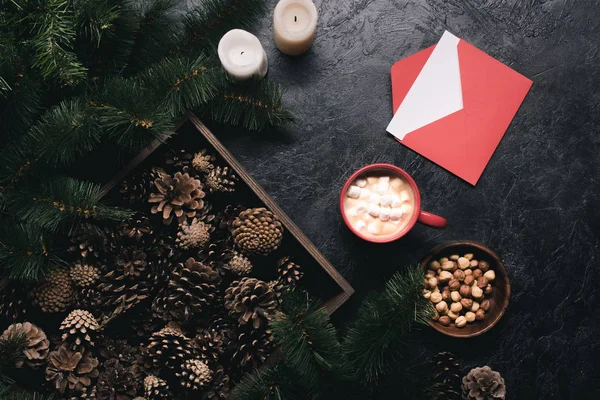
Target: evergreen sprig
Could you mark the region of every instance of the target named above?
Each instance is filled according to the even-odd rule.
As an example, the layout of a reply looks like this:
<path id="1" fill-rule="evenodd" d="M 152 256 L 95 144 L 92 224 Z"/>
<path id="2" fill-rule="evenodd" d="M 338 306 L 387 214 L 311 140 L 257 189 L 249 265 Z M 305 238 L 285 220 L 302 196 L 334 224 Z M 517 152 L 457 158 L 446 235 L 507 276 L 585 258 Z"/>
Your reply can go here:
<path id="1" fill-rule="evenodd" d="M 409 334 L 421 324 L 426 324 L 431 317 L 432 309 L 428 300 L 422 296 L 423 282 L 423 271 L 417 267 L 409 267 L 405 271 L 397 272 L 387 283 L 384 290 L 367 298 L 360 307 L 357 317 L 352 326 L 348 331 L 342 346 L 347 365 L 352 369 L 355 379 L 366 385 L 375 385 L 393 363 L 401 358 L 402 351 L 409 345 Z"/>
<path id="2" fill-rule="evenodd" d="M 294 382 L 293 373 L 282 363 L 277 363 L 262 368 L 246 375 L 236 386 L 233 391 L 232 396 L 234 400 L 307 400 L 307 398 Z"/>
<path id="3" fill-rule="evenodd" d="M 7 371 L 15 367 L 16 363 L 24 359 L 24 355 L 23 351 L 28 341 L 27 334 L 23 332 L 19 332 L 14 334 L 0 337 L 0 393 L 1 395 L 3 387 L 12 382 L 7 375 Z"/>
<path id="4" fill-rule="evenodd" d="M 75 16 L 75 24 L 77 31 L 82 38 L 86 38 L 92 44 L 98 48 L 104 37 L 114 37 L 115 21 L 120 17 L 120 8 L 116 1 L 110 0 L 74 0 Z"/>

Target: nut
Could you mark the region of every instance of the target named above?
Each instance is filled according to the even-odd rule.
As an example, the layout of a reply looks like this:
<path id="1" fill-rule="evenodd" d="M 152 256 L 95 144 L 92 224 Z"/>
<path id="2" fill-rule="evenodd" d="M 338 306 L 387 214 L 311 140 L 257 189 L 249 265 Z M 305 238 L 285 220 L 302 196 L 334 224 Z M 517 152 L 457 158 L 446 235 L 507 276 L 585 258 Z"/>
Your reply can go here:
<path id="1" fill-rule="evenodd" d="M 470 261 L 473 260 L 474 256 L 472 253 L 468 253 L 463 256 L 463 257 Z"/>
<path id="2" fill-rule="evenodd" d="M 464 272 L 465 271 L 459 270 L 455 270 L 453 274 L 454 278 L 455 279 L 459 281 L 463 281 L 466 276 Z"/>
<path id="3" fill-rule="evenodd" d="M 431 293 L 430 297 L 430 301 L 435 304 L 438 303 L 440 303 L 442 300 L 442 294 L 438 291 L 439 292 L 435 292 Z"/>
<path id="4" fill-rule="evenodd" d="M 481 299 L 483 296 L 483 290 L 476 285 L 473 285 L 471 288 L 471 294 L 473 298 L 477 299 Z"/>
<path id="5" fill-rule="evenodd" d="M 493 290 L 491 284 L 488 283 L 486 287 L 484 289 L 484 295 L 489 295 L 491 294 Z"/>
<path id="6" fill-rule="evenodd" d="M 472 276 L 474 275 L 467 275 L 463 281 L 464 284 L 470 286 L 475 280 L 476 279 Z"/>
<path id="7" fill-rule="evenodd" d="M 462 298 L 458 291 L 452 291 L 451 294 L 451 300 L 454 302 L 459 302 L 461 299 Z"/>
<path id="8" fill-rule="evenodd" d="M 475 268 L 479 265 L 479 261 L 477 260 L 471 260 L 470 262 L 470 266 L 471 268 Z"/>
<path id="9" fill-rule="evenodd" d="M 476 315 L 474 312 L 468 311 L 467 313 L 466 311 L 465 317 L 467 321 L 467 322 L 471 322 L 475 321 Z"/>
<path id="10" fill-rule="evenodd" d="M 429 266 L 431 270 L 436 271 L 441 268 L 441 263 L 435 260 L 431 262 L 430 262 Z"/>
<path id="11" fill-rule="evenodd" d="M 423 296 L 425 299 L 429 299 L 431 298 L 431 294 L 432 294 L 430 290 L 424 289 L 423 292 Z"/>
<path id="12" fill-rule="evenodd" d="M 445 271 L 441 271 L 439 275 L 438 280 L 441 283 L 445 283 L 449 281 L 453 276 L 451 272 Z"/>
<path id="13" fill-rule="evenodd" d="M 438 282 L 437 278 L 433 277 L 428 280 L 428 285 L 433 289 L 437 287 L 438 286 Z"/>
<path id="14" fill-rule="evenodd" d="M 480 307 L 475 313 L 475 318 L 476 320 L 480 320 L 484 319 L 485 315 L 485 313 Z"/>
<path id="15" fill-rule="evenodd" d="M 467 320 L 465 316 L 459 316 L 455 321 L 455 323 L 456 327 L 461 328 L 465 327 L 467 323 Z"/>
<path id="16" fill-rule="evenodd" d="M 479 264 L 479 268 L 484 272 L 488 271 L 490 267 L 488 262 L 484 261 L 480 261 Z"/>
<path id="17" fill-rule="evenodd" d="M 459 292 L 462 297 L 469 297 L 471 294 L 471 287 L 465 284 L 460 287 Z"/>
<path id="18" fill-rule="evenodd" d="M 428 280 L 437 276 L 437 273 L 433 271 L 429 270 L 425 275 L 425 279 Z"/>
<path id="19" fill-rule="evenodd" d="M 445 314 L 448 310 L 448 305 L 446 302 L 442 301 L 441 301 L 437 303 L 435 307 L 438 312 L 442 314 Z"/>
<path id="20" fill-rule="evenodd" d="M 495 278 L 495 272 L 492 270 L 488 270 L 484 275 L 489 281 L 493 281 Z"/>
<path id="21" fill-rule="evenodd" d="M 481 269 L 477 268 L 478 269 L 473 270 L 473 276 L 476 280 L 477 279 L 482 276 L 483 276 L 483 271 Z"/>
<path id="22" fill-rule="evenodd" d="M 471 307 L 471 311 L 474 312 L 475 312 L 480 308 L 480 304 L 478 302 L 474 301 L 473 302 L 473 303 Z"/>
<path id="23" fill-rule="evenodd" d="M 472 270 L 470 269 L 465 269 L 464 271 L 466 276 L 472 275 Z"/>
<path id="24" fill-rule="evenodd" d="M 484 288 L 488 285 L 488 279 L 484 276 L 482 276 L 477 279 L 477 285 L 478 287 L 483 289 Z"/>
<path id="25" fill-rule="evenodd" d="M 448 283 L 448 287 L 451 291 L 455 291 L 459 289 L 461 285 L 459 281 L 458 280 L 453 278 Z"/>
<path id="26" fill-rule="evenodd" d="M 450 302 L 451 300 L 451 293 L 448 287 L 445 287 L 442 292 L 442 299 L 443 301 Z"/>
<path id="27" fill-rule="evenodd" d="M 455 268 L 455 263 L 452 261 L 447 261 L 443 263 L 441 267 L 444 271 L 453 271 Z"/>
<path id="28" fill-rule="evenodd" d="M 471 309 L 473 304 L 473 300 L 471 299 L 466 298 L 462 298 L 460 301 L 460 302 L 464 309 Z"/>
<path id="29" fill-rule="evenodd" d="M 457 314 L 461 311 L 463 307 L 462 307 L 461 303 L 457 302 L 455 302 L 451 304 L 450 309 L 452 312 Z M 455 291 L 454 293 L 456 293 Z"/>
<path id="30" fill-rule="evenodd" d="M 490 300 L 486 299 L 481 302 L 480 308 L 484 310 L 486 312 L 490 310 L 491 304 Z"/>
<path id="31" fill-rule="evenodd" d="M 439 312 L 438 314 L 437 310 L 434 310 L 434 315 L 433 313 L 432 319 L 435 321 L 439 319 L 440 317 Z"/>
<path id="32" fill-rule="evenodd" d="M 463 270 L 469 267 L 470 265 L 470 263 L 468 259 L 464 257 L 460 257 L 457 261 L 459 268 Z"/>
<path id="33" fill-rule="evenodd" d="M 439 259 L 439 263 L 442 264 L 450 259 L 446 258 L 448 257 L 443 257 Z"/>
<path id="34" fill-rule="evenodd" d="M 450 310 L 447 314 L 450 318 L 450 319 L 454 321 L 455 320 L 459 317 L 459 314 L 455 313 Z"/>
<path id="35" fill-rule="evenodd" d="M 452 255 L 448 258 L 453 261 L 457 261 L 460 258 L 459 255 L 458 255 L 454 254 L 456 255 Z"/>
<path id="36" fill-rule="evenodd" d="M 446 316 L 441 316 L 437 322 L 444 326 L 449 326 L 451 322 L 451 321 L 450 317 Z"/>

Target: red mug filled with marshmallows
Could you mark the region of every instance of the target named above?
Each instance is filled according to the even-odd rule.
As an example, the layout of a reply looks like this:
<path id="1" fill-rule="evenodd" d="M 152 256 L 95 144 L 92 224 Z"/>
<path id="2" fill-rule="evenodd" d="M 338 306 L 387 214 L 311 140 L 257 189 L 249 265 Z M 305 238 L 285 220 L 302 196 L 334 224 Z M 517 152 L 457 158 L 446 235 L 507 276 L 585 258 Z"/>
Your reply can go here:
<path id="1" fill-rule="evenodd" d="M 421 203 L 419 190 L 415 182 L 407 172 L 391 164 L 371 164 L 358 170 L 348 179 L 343 188 L 340 198 L 340 207 L 342 216 L 346 224 L 352 232 L 362 239 L 376 243 L 385 243 L 394 241 L 402 237 L 412 229 L 417 222 L 439 229 L 445 228 L 447 224 L 446 219 L 420 209 Z"/>

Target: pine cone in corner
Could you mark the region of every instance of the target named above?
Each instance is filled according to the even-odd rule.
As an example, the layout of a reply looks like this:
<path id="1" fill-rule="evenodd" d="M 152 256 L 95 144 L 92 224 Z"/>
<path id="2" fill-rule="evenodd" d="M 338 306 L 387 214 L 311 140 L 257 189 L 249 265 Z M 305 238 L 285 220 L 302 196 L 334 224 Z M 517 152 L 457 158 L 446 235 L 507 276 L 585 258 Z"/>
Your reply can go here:
<path id="1" fill-rule="evenodd" d="M 238 181 L 238 177 L 227 167 L 216 167 L 207 174 L 204 179 L 204 183 L 211 193 L 220 192 L 231 192 L 235 191 L 235 186 Z"/>
<path id="2" fill-rule="evenodd" d="M 463 395 L 466 400 L 490 400 L 499 399 L 504 400 L 506 395 L 506 388 L 504 380 L 498 372 L 494 371 L 488 366 L 472 369 L 467 375 L 462 378 L 462 385 Z"/>
<path id="3" fill-rule="evenodd" d="M 71 279 L 76 286 L 83 288 L 88 287 L 95 283 L 99 277 L 100 270 L 97 267 L 80 262 L 74 264 L 70 267 L 69 274 Z"/>
<path id="4" fill-rule="evenodd" d="M 283 235 L 283 227 L 281 223 L 272 212 L 264 208 L 252 208 L 241 212 L 237 218 L 233 221 L 231 228 L 231 232 L 235 245 L 244 253 L 250 255 L 266 255 L 277 249 L 281 242 Z"/>
<path id="5" fill-rule="evenodd" d="M 172 370 L 180 367 L 186 359 L 191 358 L 194 353 L 193 345 L 190 339 L 185 336 L 177 324 L 170 323 L 166 327 L 155 333 L 151 336 L 149 345 L 147 346 L 146 353 L 152 362 L 160 368 L 165 367 Z"/>
<path id="6" fill-rule="evenodd" d="M 42 329 L 28 322 L 23 323 L 18 323 L 10 325 L 3 333 L 0 339 L 7 340 L 23 335 L 26 339 L 23 350 L 24 358 L 17 360 L 15 366 L 20 369 L 25 364 L 30 367 L 36 368 L 42 365 L 48 356 L 50 343 Z"/>
<path id="7" fill-rule="evenodd" d="M 96 386 L 96 398 L 99 400 L 131 400 L 136 392 L 137 384 L 131 371 L 120 364 L 117 359 L 110 359 L 104 363 L 104 370 L 99 376 Z"/>
<path id="8" fill-rule="evenodd" d="M 88 311 L 78 309 L 71 312 L 62 322 L 60 326 L 60 330 L 62 333 L 62 341 L 71 344 L 73 349 L 78 349 L 82 346 L 95 346 L 94 340 L 96 339 L 97 333 L 100 327 L 94 316 Z"/>
<path id="9" fill-rule="evenodd" d="M 189 176 L 189 174 L 182 174 L 178 172 L 172 177 L 168 175 L 162 178 L 158 178 L 153 182 L 157 192 L 150 194 L 149 203 L 154 204 L 151 209 L 152 214 L 161 214 L 165 224 L 169 225 L 176 216 L 180 223 L 189 218 L 195 217 L 197 212 L 204 207 L 204 200 L 205 194 L 202 190 L 202 185 L 200 181 Z"/>
<path id="10" fill-rule="evenodd" d="M 214 369 L 213 378 L 211 383 L 205 390 L 202 394 L 201 400 L 222 400 L 227 398 L 229 393 L 229 384 L 230 378 L 225 372 L 223 367 L 219 365 Z"/>
<path id="11" fill-rule="evenodd" d="M 213 163 L 216 160 L 214 156 L 208 153 L 207 149 L 203 149 L 198 153 L 196 153 L 192 161 L 192 165 L 195 171 L 200 174 L 205 175 L 209 173 L 214 167 Z"/>
<path id="12" fill-rule="evenodd" d="M 453 354 L 448 352 L 441 352 L 433 357 L 428 368 L 430 372 L 429 379 L 430 386 L 427 391 L 431 400 L 459 400 L 462 398 L 460 392 L 460 365 Z"/>
<path id="13" fill-rule="evenodd" d="M 290 257 L 284 257 L 278 261 L 278 265 L 277 272 L 278 270 L 279 279 L 283 284 L 288 285 L 294 285 L 300 280 L 301 280 L 304 274 L 300 266 L 292 261 L 291 261 Z"/>
<path id="14" fill-rule="evenodd" d="M 172 397 L 169 387 L 166 381 L 158 377 L 153 375 L 148 375 L 144 380 L 144 392 L 146 400 L 156 400 L 171 399 Z"/>
<path id="15" fill-rule="evenodd" d="M 181 371 L 175 375 L 180 378 L 180 383 L 182 387 L 193 390 L 197 390 L 205 387 L 212 382 L 213 374 L 208 365 L 201 360 L 197 359 L 190 360 L 186 360 L 181 366 Z"/>
<path id="16" fill-rule="evenodd" d="M 92 356 L 88 350 L 82 351 L 74 351 L 69 349 L 65 346 L 61 346 L 56 350 L 50 353 L 48 357 L 49 364 L 46 368 L 46 380 L 52 382 L 56 390 L 63 394 L 66 392 L 78 394 L 82 392 L 85 388 L 90 386 L 93 378 L 97 378 L 99 374 L 98 367 L 98 360 Z"/>
<path id="17" fill-rule="evenodd" d="M 252 320 L 253 327 L 257 329 L 266 324 L 277 307 L 276 295 L 266 282 L 253 278 L 244 277 L 239 281 L 234 281 L 231 285 L 225 292 L 225 306 L 229 311 L 231 315 L 237 318 L 240 325 L 245 325 Z"/>
<path id="18" fill-rule="evenodd" d="M 40 307 L 43 312 L 53 313 L 66 311 L 73 303 L 74 297 L 73 285 L 67 269 L 58 268 L 52 272 L 42 281 L 32 289 L 31 294 L 33 304 Z"/>

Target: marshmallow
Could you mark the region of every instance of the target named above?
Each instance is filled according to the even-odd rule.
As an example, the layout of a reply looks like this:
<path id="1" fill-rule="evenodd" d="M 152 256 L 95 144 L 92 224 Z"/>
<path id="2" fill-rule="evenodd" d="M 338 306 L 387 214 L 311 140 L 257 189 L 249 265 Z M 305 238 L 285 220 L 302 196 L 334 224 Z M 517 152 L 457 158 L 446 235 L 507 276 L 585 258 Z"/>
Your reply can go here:
<path id="1" fill-rule="evenodd" d="M 353 217 L 357 215 L 357 211 L 356 208 L 350 208 L 345 210 L 346 215 L 349 216 Z"/>
<path id="2" fill-rule="evenodd" d="M 386 221 L 390 219 L 390 217 L 392 209 L 389 207 L 383 207 L 380 209 L 379 218 L 382 221 Z"/>
<path id="3" fill-rule="evenodd" d="M 391 206 L 394 207 L 399 207 L 401 204 L 402 203 L 399 196 L 395 194 L 392 195 L 392 199 Z"/>
<path id="4" fill-rule="evenodd" d="M 380 207 L 376 204 L 370 204 L 368 208 L 368 214 L 374 217 L 378 217 L 380 212 Z"/>
<path id="5" fill-rule="evenodd" d="M 378 194 L 383 195 L 389 192 L 389 183 L 384 181 L 380 181 L 377 185 L 377 189 L 376 189 Z"/>
<path id="6" fill-rule="evenodd" d="M 347 192 L 348 197 L 354 198 L 358 198 L 361 192 L 361 189 L 357 186 L 351 185 L 353 186 L 350 186 Z"/>
<path id="7" fill-rule="evenodd" d="M 395 178 L 390 181 L 390 184 L 392 188 L 397 190 L 401 188 L 403 186 L 403 182 L 402 180 L 398 178 Z"/>
<path id="8" fill-rule="evenodd" d="M 410 200 L 410 196 L 408 192 L 409 191 L 403 190 L 400 194 L 400 201 L 402 202 L 406 202 Z"/>
<path id="9" fill-rule="evenodd" d="M 390 215 L 390 219 L 393 221 L 399 221 L 404 214 L 404 213 L 401 208 L 393 208 L 391 211 Z"/>
<path id="10" fill-rule="evenodd" d="M 380 198 L 380 196 L 379 195 L 375 193 L 371 193 L 369 198 L 368 202 L 374 204 L 379 204 Z"/>
<path id="11" fill-rule="evenodd" d="M 413 209 L 412 205 L 405 203 L 400 208 L 404 214 L 411 214 Z"/>
<path id="12" fill-rule="evenodd" d="M 369 233 L 375 234 L 379 233 L 379 230 L 376 224 L 374 223 L 372 223 L 368 225 L 367 229 Z"/>
<path id="13" fill-rule="evenodd" d="M 384 207 L 389 206 L 392 204 L 393 200 L 393 195 L 389 194 L 387 194 L 380 197 L 380 205 Z"/>
<path id="14" fill-rule="evenodd" d="M 358 187 L 363 188 L 367 185 L 367 181 L 364 179 L 357 179 L 356 182 L 355 182 Z"/>
<path id="15" fill-rule="evenodd" d="M 369 185 L 373 185 L 377 184 L 378 180 L 378 178 L 376 177 L 367 177 L 367 182 Z"/>
<path id="16" fill-rule="evenodd" d="M 379 177 L 379 181 L 380 183 L 382 182 L 389 183 L 390 181 L 390 177 L 388 176 L 381 176 L 383 177 Z"/>
<path id="17" fill-rule="evenodd" d="M 362 220 L 358 220 L 354 226 L 357 231 L 362 231 L 366 229 L 367 227 L 366 222 Z"/>
<path id="18" fill-rule="evenodd" d="M 357 214 L 362 214 L 366 213 L 368 208 L 368 204 L 364 202 L 361 202 L 355 209 Z"/>
<path id="19" fill-rule="evenodd" d="M 359 198 L 362 199 L 368 199 L 371 194 L 371 192 L 369 188 L 362 188 L 360 194 Z"/>

